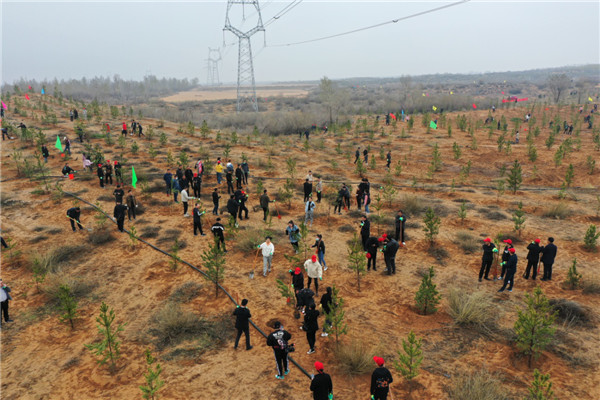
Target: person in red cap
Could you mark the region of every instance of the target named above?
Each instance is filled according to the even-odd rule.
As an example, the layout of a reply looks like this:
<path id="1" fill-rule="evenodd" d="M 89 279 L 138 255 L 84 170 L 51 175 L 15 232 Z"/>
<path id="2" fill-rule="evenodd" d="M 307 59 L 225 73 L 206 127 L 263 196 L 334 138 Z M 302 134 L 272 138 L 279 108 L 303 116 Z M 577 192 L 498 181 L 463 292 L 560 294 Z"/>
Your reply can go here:
<path id="1" fill-rule="evenodd" d="M 508 260 L 505 265 L 506 269 L 506 273 L 503 285 L 498 292 L 503 292 L 510 281 L 508 289 L 509 292 L 512 292 L 514 281 L 514 277 L 516 273 L 518 260 L 515 249 L 511 247 L 508 251 L 510 255 Z"/>
<path id="2" fill-rule="evenodd" d="M 507 239 L 502 241 L 507 244 L 506 245 L 503 251 L 501 261 L 501 265 L 502 267 L 500 277 L 499 275 L 498 280 L 500 280 L 504 279 L 506 271 L 507 263 L 510 257 L 510 253 L 508 249 L 513 248 L 512 241 L 511 239 Z"/>
<path id="3" fill-rule="evenodd" d="M 366 256 L 368 260 L 367 270 L 370 270 L 372 265 L 374 271 L 376 271 L 376 266 L 377 250 L 380 244 L 382 244 L 384 239 L 375 237 L 376 236 L 370 236 L 366 243 Z"/>
<path id="4" fill-rule="evenodd" d="M 104 170 L 102 164 L 98 164 L 97 169 L 97 175 L 99 179 L 100 187 L 104 188 Z"/>
<path id="5" fill-rule="evenodd" d="M 123 184 L 122 172 L 121 170 L 122 166 L 121 165 L 118 161 L 114 161 L 114 170 L 115 174 L 116 182 L 119 183 Z"/>
<path id="6" fill-rule="evenodd" d="M 488 238 L 484 239 L 484 243 L 482 246 L 483 254 L 482 259 L 482 263 L 479 274 L 479 282 L 482 282 L 482 278 L 487 279 L 485 280 L 490 280 L 488 276 L 491 267 L 493 262 L 494 254 L 494 250 L 496 247 L 494 243 L 493 244 L 491 240 L 488 236 Z"/>
<path id="7" fill-rule="evenodd" d="M 105 184 L 113 184 L 112 176 L 113 172 L 112 163 L 111 165 L 110 160 L 107 160 L 104 166 L 105 170 Z"/>
<path id="8" fill-rule="evenodd" d="M 372 373 L 370 390 L 371 398 L 375 400 L 386 400 L 389 392 L 389 385 L 394 381 L 390 372 L 385 366 L 385 362 L 383 358 L 376 356 L 372 358 L 378 366 Z"/>
<path id="9" fill-rule="evenodd" d="M 200 174 L 199 176 L 198 173 L 194 173 L 193 179 L 192 182 L 192 186 L 195 198 L 200 199 L 201 193 L 202 178 Z"/>
<path id="10" fill-rule="evenodd" d="M 533 267 L 532 275 L 532 279 L 535 280 L 537 275 L 537 267 L 539 262 L 540 256 L 541 248 L 539 244 L 541 239 L 537 238 L 527 246 L 528 251 L 527 258 L 527 266 L 525 272 L 522 276 L 526 279 L 529 279 L 530 271 Z"/>
<path id="11" fill-rule="evenodd" d="M 317 255 L 312 255 L 311 259 L 305 261 L 304 266 L 306 272 L 308 277 L 308 282 L 307 287 L 310 288 L 312 282 L 314 279 L 315 287 L 315 291 L 318 296 L 318 281 L 322 279 L 322 272 L 323 272 L 321 264 L 317 260 Z"/>
<path id="12" fill-rule="evenodd" d="M 323 363 L 318 361 L 314 363 L 317 374 L 312 376 L 311 384 L 310 389 L 313 393 L 313 400 L 328 400 L 333 399 L 333 388 L 332 381 L 330 375 L 324 372 L 324 368 Z"/>
<path id="13" fill-rule="evenodd" d="M 288 363 L 289 341 L 292 337 L 290 333 L 284 330 L 283 326 L 279 321 L 275 321 L 273 325 L 275 331 L 269 334 L 266 342 L 267 346 L 273 347 L 278 373 L 275 378 L 283 380 L 285 375 L 289 374 Z"/>
<path id="14" fill-rule="evenodd" d="M 127 125 L 124 121 L 122 124 L 122 135 L 125 136 L 127 135 Z"/>

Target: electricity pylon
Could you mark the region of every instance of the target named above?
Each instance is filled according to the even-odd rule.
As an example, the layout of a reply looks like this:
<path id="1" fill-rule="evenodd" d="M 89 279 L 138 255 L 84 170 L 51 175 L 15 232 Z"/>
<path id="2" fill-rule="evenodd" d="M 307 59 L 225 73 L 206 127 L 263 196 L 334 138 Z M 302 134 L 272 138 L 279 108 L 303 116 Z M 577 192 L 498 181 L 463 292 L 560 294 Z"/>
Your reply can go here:
<path id="1" fill-rule="evenodd" d="M 258 105 L 256 95 L 252 53 L 250 40 L 252 35 L 260 31 L 265 31 L 263 24 L 258 0 L 228 0 L 226 17 L 224 31 L 229 31 L 238 37 L 238 69 L 237 92 L 237 112 L 243 111 L 245 103 L 249 103 L 252 110 L 258 112 Z M 246 20 L 245 15 L 245 6 L 250 6 L 255 9 L 256 21 L 255 25 L 251 29 L 244 31 L 231 25 L 230 15 L 234 6 L 241 6 L 242 10 L 242 21 L 240 25 Z"/>
<path id="2" fill-rule="evenodd" d="M 208 50 L 209 50 L 207 62 L 207 86 L 216 86 L 220 85 L 220 82 L 218 68 L 218 62 L 221 61 L 221 53 L 219 48 L 213 49 L 209 47 Z"/>

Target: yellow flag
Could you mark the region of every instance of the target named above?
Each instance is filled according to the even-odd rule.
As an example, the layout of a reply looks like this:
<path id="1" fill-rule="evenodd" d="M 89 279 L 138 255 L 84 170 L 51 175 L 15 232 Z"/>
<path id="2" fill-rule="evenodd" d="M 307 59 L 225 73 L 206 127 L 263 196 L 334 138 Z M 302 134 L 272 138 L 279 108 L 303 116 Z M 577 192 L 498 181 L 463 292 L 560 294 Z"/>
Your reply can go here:
<path id="1" fill-rule="evenodd" d="M 432 106 L 433 111 L 436 111 L 437 109 L 437 107 L 436 106 Z"/>
<path id="2" fill-rule="evenodd" d="M 588 100 L 591 102 L 593 102 L 593 99 L 590 97 L 588 97 Z"/>
<path id="3" fill-rule="evenodd" d="M 453 91 L 450 91 L 450 94 L 453 95 Z"/>
<path id="4" fill-rule="evenodd" d="M 425 97 L 425 93 L 423 93 L 422 96 Z"/>

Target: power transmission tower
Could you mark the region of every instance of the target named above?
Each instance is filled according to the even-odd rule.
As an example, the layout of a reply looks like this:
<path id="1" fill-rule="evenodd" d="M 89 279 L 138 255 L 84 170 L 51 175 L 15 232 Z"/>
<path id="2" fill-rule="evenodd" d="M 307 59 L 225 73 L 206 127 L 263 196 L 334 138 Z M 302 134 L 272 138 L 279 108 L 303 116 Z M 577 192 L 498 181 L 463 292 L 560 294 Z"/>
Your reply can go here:
<path id="1" fill-rule="evenodd" d="M 237 112 L 243 111 L 245 103 L 249 103 L 252 110 L 258 112 L 258 105 L 256 95 L 254 72 L 250 37 L 260 31 L 265 31 L 263 24 L 258 0 L 228 0 L 226 17 L 224 31 L 229 31 L 238 37 L 238 69 L 237 92 Z M 231 18 L 237 10 L 238 11 L 241 5 L 242 19 L 240 25 L 246 21 L 245 7 L 248 6 L 254 9 L 253 18 L 256 18 L 256 22 L 253 27 L 246 31 L 240 29 L 235 27 L 231 24 Z"/>
<path id="2" fill-rule="evenodd" d="M 219 48 L 213 49 L 209 47 L 208 50 L 209 50 L 207 62 L 207 86 L 216 86 L 220 85 L 220 82 L 218 68 L 218 63 L 221 59 L 221 53 Z"/>

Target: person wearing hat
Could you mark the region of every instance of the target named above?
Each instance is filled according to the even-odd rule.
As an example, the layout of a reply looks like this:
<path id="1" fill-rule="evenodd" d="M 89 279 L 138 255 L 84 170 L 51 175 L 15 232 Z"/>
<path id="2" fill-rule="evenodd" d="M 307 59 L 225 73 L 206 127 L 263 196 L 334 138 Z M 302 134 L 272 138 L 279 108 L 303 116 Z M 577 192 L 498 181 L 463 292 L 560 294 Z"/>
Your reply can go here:
<path id="1" fill-rule="evenodd" d="M 405 245 L 405 225 L 407 217 L 404 215 L 402 210 L 398 210 L 397 214 L 395 218 L 395 238 L 397 241 L 402 243 L 402 245 Z"/>
<path id="2" fill-rule="evenodd" d="M 285 375 L 289 374 L 288 363 L 288 342 L 292 337 L 290 333 L 285 330 L 283 326 L 279 321 L 275 321 L 273 326 L 275 330 L 267 336 L 266 345 L 272 347 L 274 352 L 278 374 L 274 377 L 283 380 Z"/>
<path id="3" fill-rule="evenodd" d="M 374 355 L 373 359 L 378 367 L 373 371 L 371 379 L 371 384 L 370 389 L 371 399 L 378 400 L 386 400 L 389 392 L 389 385 L 394 381 L 390 372 L 385 366 L 385 362 L 383 358 Z"/>
<path id="4" fill-rule="evenodd" d="M 239 206 L 239 210 L 238 217 L 241 220 L 245 219 L 248 220 L 249 218 L 248 214 L 249 212 L 248 208 L 246 206 L 246 202 L 248 201 L 249 197 L 246 191 L 240 189 L 235 192 L 235 197 L 238 202 Z M 241 215 L 244 214 L 244 216 Z"/>
<path id="5" fill-rule="evenodd" d="M 373 271 L 376 271 L 376 265 L 377 251 L 380 244 L 383 244 L 383 238 L 379 238 L 372 236 L 367 240 L 366 245 L 366 256 L 368 260 L 367 268 L 368 272 L 373 266 Z"/>
<path id="6" fill-rule="evenodd" d="M 202 176 L 195 172 L 192 181 L 192 188 L 194 193 L 194 197 L 199 199 L 201 195 Z"/>
<path id="7" fill-rule="evenodd" d="M 246 307 L 248 303 L 248 299 L 242 299 L 241 306 L 237 306 L 233 313 L 234 316 L 236 316 L 235 328 L 237 329 L 237 335 L 235 340 L 234 349 L 237 349 L 242 333 L 242 331 L 245 335 L 246 341 L 246 350 L 250 350 L 254 347 L 250 345 L 249 326 L 249 319 L 251 318 L 251 314 L 248 308 Z"/>
<path id="8" fill-rule="evenodd" d="M 544 269 L 542 281 L 551 280 L 552 272 L 552 268 L 557 252 L 557 247 L 554 243 L 554 238 L 549 236 L 547 245 L 541 249 L 542 253 L 541 262 L 543 263 Z"/>
<path id="9" fill-rule="evenodd" d="M 503 240 L 503 241 L 506 245 L 503 251 L 501 259 L 501 265 L 502 267 L 500 277 L 499 275 L 498 280 L 500 280 L 504 279 L 506 271 L 508 261 L 510 257 L 510 251 L 509 253 L 510 248 L 513 248 L 512 241 L 511 239 L 505 239 L 507 240 Z"/>
<path id="10" fill-rule="evenodd" d="M 116 182 L 119 183 L 123 184 L 122 171 L 122 167 L 119 161 L 114 161 L 114 169 Z M 170 189 L 170 182 L 169 184 L 169 191 Z"/>
<path id="11" fill-rule="evenodd" d="M 99 181 L 100 187 L 104 188 L 104 170 L 102 164 L 98 164 L 97 169 L 97 175 L 99 179 Z"/>
<path id="12" fill-rule="evenodd" d="M 360 232 L 362 244 L 363 246 L 363 250 L 366 251 L 366 243 L 368 239 L 370 236 L 370 221 L 368 220 L 366 215 L 362 215 L 364 216 L 361 216 L 360 228 Z"/>
<path id="13" fill-rule="evenodd" d="M 217 218 L 216 221 L 211 228 L 211 230 L 215 238 L 215 242 L 216 242 L 218 248 L 220 249 L 221 243 L 223 246 L 223 252 L 227 252 L 225 245 L 224 234 L 224 226 L 220 223 L 221 219 L 222 218 Z"/>
<path id="14" fill-rule="evenodd" d="M 537 238 L 527 246 L 528 251 L 527 258 L 527 266 L 525 272 L 522 276 L 526 279 L 529 279 L 530 270 L 533 268 L 532 279 L 535 280 L 537 275 L 537 266 L 539 262 L 540 256 L 541 248 L 539 244 L 541 239 Z"/>
<path id="15" fill-rule="evenodd" d="M 274 244 L 270 241 L 273 239 L 269 236 L 267 236 L 264 242 L 258 246 L 258 249 L 262 250 L 263 260 L 263 276 L 266 277 L 268 272 L 271 272 L 272 264 L 272 260 L 274 252 Z"/>
<path id="16" fill-rule="evenodd" d="M 324 372 L 324 367 L 322 362 L 318 361 L 313 364 L 318 374 L 312 376 L 311 382 L 310 389 L 313 393 L 313 400 L 328 400 L 333 399 L 333 388 L 332 381 L 330 375 Z"/>
<path id="17" fill-rule="evenodd" d="M 510 281 L 508 289 L 509 292 L 512 292 L 514 281 L 514 277 L 516 273 L 518 259 L 516 254 L 516 250 L 512 247 L 508 250 L 510 255 L 508 260 L 505 265 L 506 269 L 506 273 L 503 285 L 498 292 L 503 292 Z"/>
<path id="18" fill-rule="evenodd" d="M 125 194 L 123 189 L 122 189 L 120 184 L 117 184 L 116 188 L 113 192 L 113 196 L 115 196 L 116 205 L 117 204 L 119 204 L 123 202 L 123 198 Z"/>
<path id="19" fill-rule="evenodd" d="M 396 254 L 399 248 L 399 243 L 395 239 L 388 237 L 384 233 L 384 245 L 383 250 L 384 254 L 384 258 L 388 275 L 396 274 L 396 269 L 395 260 Z"/>
<path id="20" fill-rule="evenodd" d="M 305 261 L 304 266 L 308 277 L 308 281 L 307 288 L 310 288 L 312 282 L 314 279 L 315 287 L 315 291 L 318 296 L 318 280 L 322 280 L 322 272 L 323 272 L 321 264 L 317 261 L 317 255 L 312 255 L 311 259 Z"/>
<path id="21" fill-rule="evenodd" d="M 491 267 L 493 262 L 494 256 L 494 250 L 496 247 L 494 243 L 493 244 L 489 237 L 484 239 L 484 243 L 482 246 L 483 254 L 482 259 L 482 263 L 479 274 L 479 282 L 482 282 L 482 278 L 487 279 L 485 280 L 490 280 L 488 276 Z"/>
<path id="22" fill-rule="evenodd" d="M 311 354 L 315 353 L 316 332 L 317 332 L 319 328 L 318 323 L 318 318 L 320 314 L 318 310 L 316 310 L 316 304 L 313 302 L 308 308 L 304 316 L 304 321 L 303 325 L 301 329 L 305 330 L 308 343 L 310 348 L 307 354 Z"/>
<path id="23" fill-rule="evenodd" d="M 107 184 L 111 184 L 112 186 L 113 182 L 112 177 L 113 171 L 112 164 L 111 166 L 110 160 L 107 160 L 104 166 L 105 170 L 105 183 Z"/>

